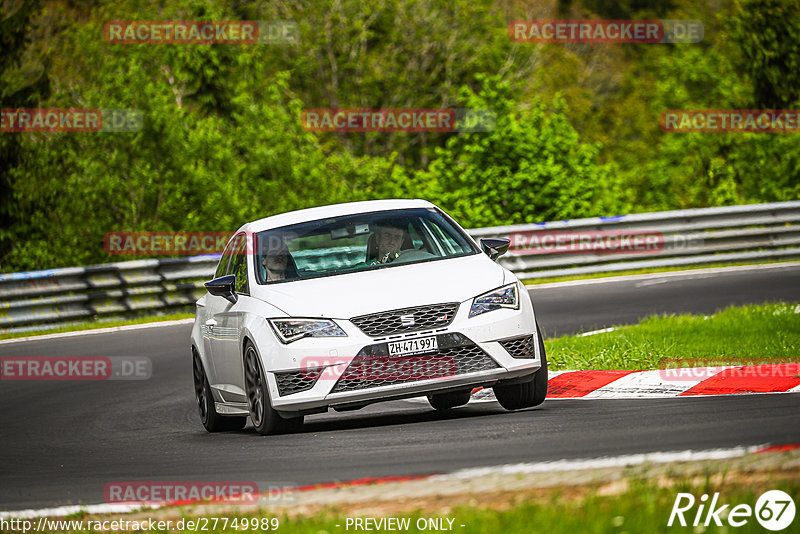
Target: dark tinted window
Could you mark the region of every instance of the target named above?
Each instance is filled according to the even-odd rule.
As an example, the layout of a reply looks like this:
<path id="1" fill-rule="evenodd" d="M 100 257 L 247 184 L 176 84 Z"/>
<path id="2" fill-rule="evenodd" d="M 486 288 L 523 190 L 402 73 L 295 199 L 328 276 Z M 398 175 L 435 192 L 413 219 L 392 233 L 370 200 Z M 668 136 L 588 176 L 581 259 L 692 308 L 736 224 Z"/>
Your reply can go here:
<path id="1" fill-rule="evenodd" d="M 247 274 L 247 240 L 245 234 L 238 234 L 235 239 L 234 250 L 229 267 L 228 274 L 234 274 L 236 277 L 234 288 L 237 293 L 249 294 L 249 290 Z"/>
<path id="2" fill-rule="evenodd" d="M 218 278 L 227 274 L 230 261 L 233 254 L 234 248 L 236 244 L 236 235 L 228 243 L 220 259 L 213 278 Z"/>
<path id="3" fill-rule="evenodd" d="M 404 264 L 438 260 L 473 254 L 478 252 L 467 236 L 436 209 L 419 208 L 366 213 L 335 217 L 269 230 L 255 234 L 255 246 L 258 284 L 341 274 L 361 270 L 383 268 Z"/>

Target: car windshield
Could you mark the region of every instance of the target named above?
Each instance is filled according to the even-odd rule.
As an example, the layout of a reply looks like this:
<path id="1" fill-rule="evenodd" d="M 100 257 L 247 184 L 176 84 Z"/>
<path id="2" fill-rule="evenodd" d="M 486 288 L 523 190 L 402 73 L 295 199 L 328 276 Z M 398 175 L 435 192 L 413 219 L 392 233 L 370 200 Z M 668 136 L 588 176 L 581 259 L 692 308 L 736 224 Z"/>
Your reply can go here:
<path id="1" fill-rule="evenodd" d="M 256 277 L 259 284 L 288 281 L 347 273 L 363 270 L 380 269 L 405 264 L 438 260 L 474 254 L 479 252 L 467 236 L 442 213 L 434 209 L 419 208 L 365 213 L 328 218 L 269 230 L 255 234 L 255 253 Z"/>

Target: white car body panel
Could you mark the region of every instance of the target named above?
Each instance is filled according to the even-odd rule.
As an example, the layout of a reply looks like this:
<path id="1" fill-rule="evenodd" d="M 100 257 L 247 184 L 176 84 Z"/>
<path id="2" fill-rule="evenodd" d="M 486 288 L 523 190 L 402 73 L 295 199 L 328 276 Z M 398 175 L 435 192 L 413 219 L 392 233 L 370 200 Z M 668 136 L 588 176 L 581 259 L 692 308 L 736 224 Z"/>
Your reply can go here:
<path id="1" fill-rule="evenodd" d="M 236 303 L 208 293 L 198 300 L 196 318 L 191 336 L 192 345 L 202 360 L 220 414 L 247 415 L 243 370 L 243 348 L 247 339 L 254 344 L 266 372 L 273 409 L 288 416 L 323 411 L 329 407 L 344 407 L 425 394 L 450 388 L 488 386 L 501 380 L 530 375 L 541 366 L 535 315 L 528 293 L 515 275 L 482 253 L 471 255 L 274 284 L 262 285 L 256 281 L 253 254 L 247 258 L 250 295 L 240 294 Z M 473 342 L 497 363 L 497 368 L 471 373 L 342 392 L 331 391 L 352 360 L 365 347 L 385 343 L 387 339 L 370 337 L 349 320 L 353 317 L 417 306 L 460 302 L 454 319 L 447 327 L 437 330 L 434 335 L 459 334 Z M 420 200 L 380 200 L 327 206 L 273 216 L 244 225 L 239 231 L 250 233 L 312 220 L 357 213 L 413 208 L 436 208 L 432 203 Z M 333 319 L 347 337 L 308 337 L 287 344 L 281 343 L 267 320 L 282 317 Z M 500 309 L 469 318 L 470 305 L 476 296 L 514 282 L 518 284 L 520 309 Z M 324 363 L 327 369 L 310 389 L 280 396 L 275 372 L 302 370 L 310 361 Z M 513 358 L 497 341 L 532 334 L 535 358 Z M 413 339 L 432 335 L 424 332 L 410 332 L 396 338 Z"/>
<path id="2" fill-rule="evenodd" d="M 358 213 L 364 213 L 376 211 L 386 211 L 398 209 L 421 208 L 435 208 L 436 206 L 428 201 L 417 199 L 389 199 L 387 200 L 374 200 L 339 204 L 310 208 L 279 214 L 248 223 L 241 227 L 239 231 L 252 232 L 257 232 L 272 228 L 275 228 L 308 221 Z"/>
<path id="3" fill-rule="evenodd" d="M 388 269 L 350 273 L 269 286 L 261 285 L 251 289 L 252 296 L 270 303 L 294 317 L 318 317 L 342 319 L 393 309 L 445 302 L 462 302 L 479 294 L 501 286 L 506 278 L 502 269 L 483 254 L 424 263 L 403 265 Z"/>

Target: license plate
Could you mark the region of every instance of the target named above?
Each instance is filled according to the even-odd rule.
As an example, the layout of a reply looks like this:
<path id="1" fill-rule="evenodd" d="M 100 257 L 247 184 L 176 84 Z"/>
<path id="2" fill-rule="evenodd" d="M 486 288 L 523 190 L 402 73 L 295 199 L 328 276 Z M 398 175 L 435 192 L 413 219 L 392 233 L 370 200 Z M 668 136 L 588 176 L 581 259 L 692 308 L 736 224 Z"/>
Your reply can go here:
<path id="1" fill-rule="evenodd" d="M 438 350 L 437 340 L 436 336 L 427 337 L 394 342 L 388 342 L 388 350 L 390 356 L 401 356 L 433 352 Z"/>

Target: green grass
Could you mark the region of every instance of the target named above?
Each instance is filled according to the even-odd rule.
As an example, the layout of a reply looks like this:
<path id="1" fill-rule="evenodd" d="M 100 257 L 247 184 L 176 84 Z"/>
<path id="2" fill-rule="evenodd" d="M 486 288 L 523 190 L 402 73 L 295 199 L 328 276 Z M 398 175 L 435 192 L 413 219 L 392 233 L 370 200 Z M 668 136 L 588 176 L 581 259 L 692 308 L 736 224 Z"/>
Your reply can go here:
<path id="1" fill-rule="evenodd" d="M 551 339 L 546 345 L 548 360 L 551 369 L 633 369 L 637 370 L 656 369 L 664 358 L 693 358 L 714 360 L 753 361 L 780 359 L 787 361 L 800 361 L 800 303 L 774 303 L 728 308 L 711 316 L 675 315 L 652 316 L 635 325 L 622 327 L 615 331 L 583 337 L 567 336 Z"/>
<path id="2" fill-rule="evenodd" d="M 627 490 L 618 495 L 602 496 L 592 489 L 579 496 L 564 495 L 560 489 L 533 495 L 505 494 L 508 500 L 503 503 L 486 504 L 478 495 L 470 506 L 463 505 L 436 510 L 389 513 L 390 517 L 409 518 L 411 528 L 397 532 L 432 532 L 416 528 L 417 519 L 453 518 L 452 532 L 468 534 L 475 533 L 509 534 L 539 532 L 554 534 L 590 533 L 595 534 L 717 533 L 722 534 L 734 532 L 744 534 L 766 532 L 753 516 L 747 518 L 747 525 L 731 528 L 722 514 L 723 527 L 711 526 L 707 528 L 682 527 L 677 521 L 672 527 L 666 527 L 678 492 L 692 493 L 697 500 L 695 506 L 683 515 L 690 526 L 694 520 L 701 495 L 719 493 L 717 507 L 729 504 L 728 511 L 739 503 L 754 507 L 759 496 L 766 490 L 779 489 L 789 494 L 797 502 L 800 491 L 800 481 L 795 477 L 776 477 L 776 479 L 754 485 L 729 480 L 713 483 L 708 479 L 695 482 L 677 481 L 673 487 L 660 487 L 651 480 L 632 480 Z M 346 517 L 377 517 L 373 514 L 350 516 L 335 508 L 326 512 L 304 517 L 280 517 L 277 532 L 286 534 L 301 533 L 328 533 L 365 532 L 352 527 L 346 530 Z M 216 530 L 211 528 L 210 518 L 206 518 L 208 528 L 207 532 L 240 533 L 246 530 L 230 528 L 232 518 L 273 518 L 269 511 L 263 510 L 256 514 L 241 515 L 234 512 L 214 515 L 228 518 L 228 528 L 222 529 L 222 521 L 218 519 Z M 796 526 L 799 520 L 796 516 L 794 524 L 782 532 L 797 532 Z"/>
<path id="3" fill-rule="evenodd" d="M 417 520 L 441 517 L 454 519 L 452 532 L 465 534 L 478 533 L 504 534 L 541 532 L 551 534 L 576 534 L 580 533 L 605 534 L 640 533 L 644 534 L 700 532 L 710 533 L 761 533 L 766 532 L 752 516 L 743 527 L 732 528 L 723 522 L 723 528 L 715 526 L 696 530 L 691 526 L 683 527 L 677 522 L 671 527 L 666 527 L 677 493 L 676 489 L 659 489 L 646 482 L 619 496 L 607 497 L 593 495 L 578 501 L 562 500 L 557 493 L 542 502 L 529 502 L 501 511 L 495 509 L 458 507 L 443 514 L 410 514 L 411 526 L 406 532 L 426 532 L 415 527 Z M 342 517 L 324 518 L 319 516 L 306 519 L 282 520 L 279 531 L 285 533 L 328 533 L 347 532 Z M 760 494 L 742 486 L 721 495 L 719 503 L 747 504 L 753 508 Z M 795 498 L 800 494 L 800 481 L 776 485 L 774 489 L 781 489 Z M 690 513 L 683 514 L 689 525 L 698 509 L 696 504 Z M 695 489 L 693 493 L 698 499 L 704 491 Z M 706 490 L 712 494 L 720 489 L 711 487 Z M 681 488 L 681 491 L 692 492 L 691 488 Z"/>
<path id="4" fill-rule="evenodd" d="M 599 279 L 617 276 L 622 276 L 657 273 L 716 268 L 752 265 L 787 263 L 796 263 L 791 261 L 776 261 L 763 261 L 755 263 L 716 263 L 700 265 L 689 265 L 669 267 L 659 267 L 640 269 L 634 269 L 621 271 L 598 273 L 579 275 L 571 275 L 555 277 L 524 279 L 523 281 L 525 285 L 535 285 L 558 282 L 577 280 Z"/>
<path id="5" fill-rule="evenodd" d="M 135 318 L 124 318 L 82 322 L 53 329 L 49 329 L 21 332 L 0 333 L 0 340 L 40 335 L 87 330 L 120 326 L 184 319 L 194 317 L 194 313 L 173 313 L 175 314 L 157 315 L 151 315 Z"/>

